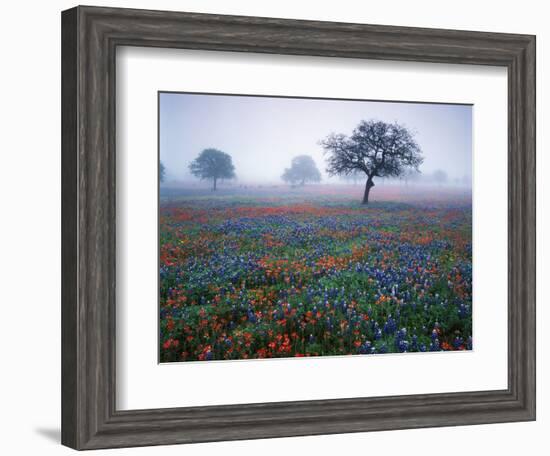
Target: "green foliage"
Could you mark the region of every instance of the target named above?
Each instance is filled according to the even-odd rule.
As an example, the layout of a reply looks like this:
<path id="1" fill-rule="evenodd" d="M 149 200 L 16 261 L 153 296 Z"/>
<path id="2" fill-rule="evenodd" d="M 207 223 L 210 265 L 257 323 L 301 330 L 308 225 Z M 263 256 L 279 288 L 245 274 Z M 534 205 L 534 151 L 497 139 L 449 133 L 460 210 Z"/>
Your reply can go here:
<path id="1" fill-rule="evenodd" d="M 165 176 L 166 172 L 164 164 L 163 164 L 161 160 L 159 163 L 159 178 L 160 182 L 164 182 L 165 180 Z"/>
<path id="2" fill-rule="evenodd" d="M 230 179 L 235 178 L 235 169 L 230 155 L 217 149 L 209 148 L 203 150 L 198 157 L 193 160 L 189 166 L 191 173 L 195 176 L 201 179 L 212 179 L 213 183 L 213 190 L 216 190 L 217 186 L 217 181 L 220 179 Z"/>
<path id="3" fill-rule="evenodd" d="M 291 168 L 286 168 L 281 178 L 292 185 L 303 185 L 307 182 L 321 182 L 321 175 L 312 157 L 308 155 L 301 155 L 293 158 L 291 164 Z"/>

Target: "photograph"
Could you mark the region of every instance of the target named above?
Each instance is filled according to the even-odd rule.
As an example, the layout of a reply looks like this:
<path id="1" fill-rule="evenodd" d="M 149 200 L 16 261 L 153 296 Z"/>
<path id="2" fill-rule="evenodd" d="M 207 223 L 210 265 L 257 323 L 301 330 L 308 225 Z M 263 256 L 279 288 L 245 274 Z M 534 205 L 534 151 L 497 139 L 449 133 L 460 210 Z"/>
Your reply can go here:
<path id="1" fill-rule="evenodd" d="M 6 21 L 16 71 L 5 71 L 9 112 L 21 128 L 7 128 L 6 158 L 21 163 L 6 167 L 7 218 L 18 226 L 5 236 L 9 294 L 5 299 L 8 358 L 6 425 L 10 453 L 65 454 L 69 449 L 156 452 L 207 452 L 218 448 L 225 454 L 324 454 L 368 448 L 375 453 L 426 454 L 426 446 L 466 455 L 489 445 L 499 454 L 515 454 L 544 441 L 549 423 L 550 395 L 540 394 L 540 377 L 548 368 L 540 314 L 550 243 L 540 243 L 544 228 L 545 181 L 544 130 L 536 123 L 545 99 L 535 82 L 548 80 L 548 50 L 539 43 L 550 36 L 541 6 L 530 0 L 522 7 L 471 2 L 453 11 L 399 0 L 375 4 L 302 2 L 240 5 L 214 0 L 210 6 L 122 3 L 108 0 L 101 6 L 38 3 L 7 9 L 38 33 L 21 34 L 16 20 Z M 41 345 L 33 362 L 18 347 L 30 336 Z M 21 290 L 41 293 L 31 312 Z M 29 386 L 37 372 L 46 372 L 37 388 Z M 36 103 L 24 102 L 30 87 Z"/>
<path id="2" fill-rule="evenodd" d="M 159 363 L 398 353 L 464 351 L 473 349 L 472 312 L 472 105 L 417 102 L 170 92 L 158 92 L 159 213 Z"/>

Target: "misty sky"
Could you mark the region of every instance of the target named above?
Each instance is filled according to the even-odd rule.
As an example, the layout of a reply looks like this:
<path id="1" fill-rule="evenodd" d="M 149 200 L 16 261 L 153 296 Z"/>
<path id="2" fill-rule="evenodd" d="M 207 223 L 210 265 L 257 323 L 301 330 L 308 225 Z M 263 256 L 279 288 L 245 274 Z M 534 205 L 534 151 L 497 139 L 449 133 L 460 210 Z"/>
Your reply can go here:
<path id="1" fill-rule="evenodd" d="M 317 142 L 333 132 L 349 135 L 361 120 L 375 119 L 390 122 L 397 121 L 414 132 L 425 159 L 419 170 L 428 175 L 438 168 L 444 170 L 451 179 L 471 176 L 472 156 L 472 106 L 458 105 L 328 100 L 160 93 L 160 158 L 166 168 L 167 180 L 196 181 L 189 173 L 188 165 L 204 148 L 217 148 L 231 155 L 239 182 L 280 182 L 281 175 L 294 156 L 306 154 L 312 156 L 326 181 L 324 150 Z"/>

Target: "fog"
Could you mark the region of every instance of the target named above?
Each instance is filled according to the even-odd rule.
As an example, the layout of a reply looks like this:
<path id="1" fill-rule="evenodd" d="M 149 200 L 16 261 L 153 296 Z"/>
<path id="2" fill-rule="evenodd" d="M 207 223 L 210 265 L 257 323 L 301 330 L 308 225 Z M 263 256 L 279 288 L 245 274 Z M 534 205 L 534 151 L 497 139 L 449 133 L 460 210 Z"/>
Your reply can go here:
<path id="1" fill-rule="evenodd" d="M 313 158 L 325 182 L 342 182 L 337 178 L 328 179 L 323 151 L 318 142 L 333 132 L 349 135 L 361 120 L 374 119 L 389 122 L 396 121 L 412 130 L 425 158 L 420 170 L 426 179 L 439 169 L 447 174 L 449 182 L 459 182 L 463 185 L 471 185 L 472 163 L 472 107 L 468 105 L 303 99 L 169 93 L 161 93 L 159 110 L 160 146 L 160 158 L 166 169 L 166 182 L 195 183 L 199 181 L 189 173 L 189 163 L 205 148 L 217 148 L 231 155 L 239 183 L 282 183 L 280 177 L 294 156 L 306 154 Z"/>

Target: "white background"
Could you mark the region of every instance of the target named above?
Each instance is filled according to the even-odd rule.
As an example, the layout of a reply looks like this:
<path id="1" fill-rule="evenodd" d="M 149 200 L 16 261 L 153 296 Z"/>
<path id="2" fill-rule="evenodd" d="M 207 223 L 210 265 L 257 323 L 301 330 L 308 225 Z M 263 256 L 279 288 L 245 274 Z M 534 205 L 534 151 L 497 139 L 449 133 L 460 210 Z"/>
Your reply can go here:
<path id="1" fill-rule="evenodd" d="M 48 1 L 4 4 L 1 34 L 3 65 L 0 73 L 2 117 L 0 182 L 3 214 L 0 241 L 0 258 L 2 270 L 0 334 L 3 374 L 0 378 L 1 451 L 7 454 L 69 454 L 70 450 L 58 446 L 60 413 L 60 49 L 60 10 L 73 6 L 69 1 Z M 297 438 L 120 450 L 97 453 L 114 454 L 206 454 L 221 452 L 227 455 L 266 454 L 307 454 L 362 453 L 422 455 L 433 452 L 447 454 L 474 454 L 489 450 L 494 454 L 516 455 L 531 451 L 542 455 L 549 445 L 550 403 L 546 385 L 550 364 L 543 328 L 550 323 L 545 304 L 548 297 L 544 281 L 549 273 L 550 250 L 542 235 L 550 222 L 548 199 L 550 188 L 542 179 L 550 173 L 550 162 L 543 152 L 549 147 L 550 133 L 544 130 L 545 114 L 550 107 L 550 96 L 543 83 L 550 79 L 548 13 L 540 1 L 464 1 L 456 2 L 392 0 L 365 3 L 348 0 L 333 2 L 280 0 L 276 1 L 127 1 L 101 1 L 102 5 L 325 20 L 537 34 L 538 196 L 538 325 L 538 422 Z"/>
<path id="2" fill-rule="evenodd" d="M 122 48 L 117 59 L 117 407 L 123 409 L 133 409 L 299 400 L 507 389 L 507 78 L 505 68 L 356 60 L 296 56 L 248 55 L 238 53 Z M 348 356 L 226 362 L 157 364 L 158 231 L 156 182 L 158 178 L 157 159 L 157 94 L 159 90 L 178 91 L 316 96 L 348 98 L 466 103 L 473 103 L 473 297 L 474 351 L 464 352 L 352 357 Z M 175 391 L 167 385 L 186 385 Z"/>

